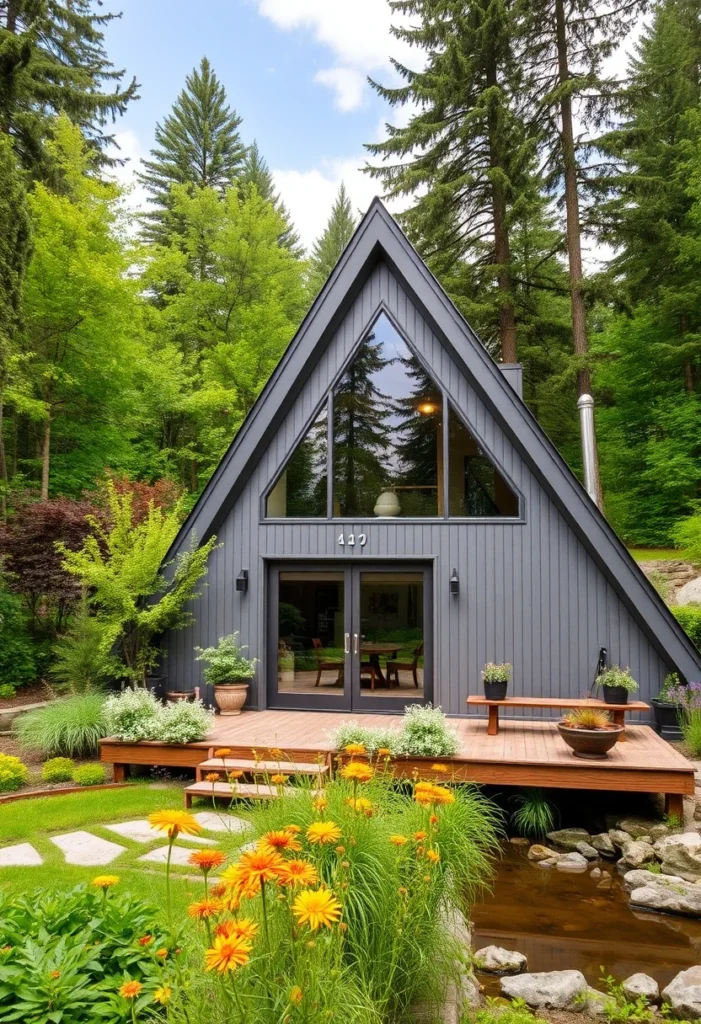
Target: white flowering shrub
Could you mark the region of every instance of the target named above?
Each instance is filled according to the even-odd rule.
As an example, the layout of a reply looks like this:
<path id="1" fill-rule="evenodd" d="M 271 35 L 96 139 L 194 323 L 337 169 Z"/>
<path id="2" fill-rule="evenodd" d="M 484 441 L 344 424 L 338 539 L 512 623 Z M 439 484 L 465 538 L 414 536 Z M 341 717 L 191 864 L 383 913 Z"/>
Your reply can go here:
<path id="1" fill-rule="evenodd" d="M 441 707 L 414 704 L 405 708 L 405 714 L 396 752 L 407 755 L 427 756 L 431 757 L 450 756 L 456 754 L 459 748 L 459 742 L 456 733 L 449 726 Z"/>
<path id="2" fill-rule="evenodd" d="M 200 699 L 195 701 L 180 701 L 168 704 L 160 708 L 156 722 L 155 739 L 163 742 L 184 744 L 204 739 L 213 725 L 214 712 L 206 708 Z"/>
<path id="3" fill-rule="evenodd" d="M 106 734 L 128 742 L 155 739 L 161 705 L 155 696 L 148 690 L 141 688 L 135 689 L 127 688 L 122 693 L 113 695 L 107 698 L 104 707 Z"/>
<path id="4" fill-rule="evenodd" d="M 379 749 L 388 749 L 393 753 L 397 752 L 400 735 L 399 730 L 388 728 L 367 727 L 352 721 L 342 721 L 339 725 L 331 734 L 331 740 L 335 749 L 341 750 L 350 744 L 359 744 L 365 747 L 368 753 L 374 753 Z"/>

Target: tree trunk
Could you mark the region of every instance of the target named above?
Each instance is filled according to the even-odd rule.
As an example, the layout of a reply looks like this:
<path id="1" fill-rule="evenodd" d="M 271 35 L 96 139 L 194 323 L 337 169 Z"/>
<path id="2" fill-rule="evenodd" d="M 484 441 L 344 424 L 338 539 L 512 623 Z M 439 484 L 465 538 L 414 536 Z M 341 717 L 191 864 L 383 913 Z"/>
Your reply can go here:
<path id="1" fill-rule="evenodd" d="M 51 419 L 49 418 L 45 421 L 41 456 L 42 464 L 41 491 L 41 501 L 47 501 L 49 497 L 50 454 L 51 432 Z"/>
<path id="2" fill-rule="evenodd" d="M 583 290 L 583 277 L 578 192 L 571 95 L 565 91 L 560 99 L 561 129 L 561 141 L 564 171 L 566 219 L 566 236 L 568 253 L 572 327 L 574 353 L 582 363 L 588 352 L 588 343 L 586 325 L 586 313 Z M 569 81 L 568 52 L 564 0 L 555 0 L 559 85 L 563 86 Z M 588 366 L 579 364 L 577 371 L 577 395 L 591 394 L 591 378 Z M 593 470 L 599 508 L 603 508 L 603 499 L 599 470 L 598 448 L 594 434 Z"/>
<path id="3" fill-rule="evenodd" d="M 499 306 L 498 310 L 501 357 L 503 363 L 517 363 L 517 337 L 510 267 L 510 245 L 507 221 L 507 205 L 505 192 L 501 179 L 498 175 L 492 185 L 492 208 L 494 235 L 495 261 L 498 267 L 497 276 L 497 284 L 499 295 Z M 500 150 L 498 136 L 498 117 L 497 112 L 492 105 L 488 117 L 489 147 L 490 167 L 501 170 L 503 162 L 500 158 Z M 489 87 L 494 88 L 498 85 L 496 61 L 490 54 L 486 71 L 486 76 Z"/>

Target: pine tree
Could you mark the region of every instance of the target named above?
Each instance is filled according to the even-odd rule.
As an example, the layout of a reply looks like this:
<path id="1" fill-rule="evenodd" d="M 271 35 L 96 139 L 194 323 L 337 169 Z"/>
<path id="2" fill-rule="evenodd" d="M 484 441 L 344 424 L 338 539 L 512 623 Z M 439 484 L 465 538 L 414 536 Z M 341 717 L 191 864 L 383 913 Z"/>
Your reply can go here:
<path id="1" fill-rule="evenodd" d="M 313 245 L 310 261 L 308 284 L 310 299 L 314 299 L 325 283 L 353 234 L 356 225 L 356 221 L 344 183 L 341 184 L 325 229 Z"/>
<path id="2" fill-rule="evenodd" d="M 262 156 L 255 140 L 246 151 L 245 159 L 238 177 L 239 186 L 243 190 L 247 187 L 253 186 L 261 197 L 272 203 L 274 208 L 288 226 L 280 238 L 280 243 L 290 250 L 296 257 L 301 258 L 303 254 L 303 250 L 298 233 L 295 229 L 288 211 L 275 189 L 273 178 L 266 160 Z"/>
<path id="3" fill-rule="evenodd" d="M 104 164 L 114 164 L 103 151 L 114 139 L 103 131 L 106 122 L 125 112 L 128 102 L 138 96 L 136 79 L 121 87 L 124 72 L 115 70 L 104 49 L 104 29 L 117 15 L 94 12 L 94 0 L 0 0 L 0 130 L 14 137 L 18 159 L 38 179 L 51 174 L 45 144 L 54 117 L 63 111 L 79 127 Z"/>
<path id="4" fill-rule="evenodd" d="M 205 56 L 198 67 L 191 72 L 169 115 L 155 127 L 156 146 L 151 152 L 151 159 L 142 161 L 144 170 L 137 176 L 149 193 L 148 201 L 154 208 L 143 217 L 143 232 L 146 239 L 159 244 L 170 244 L 174 236 L 182 235 L 183 226 L 173 217 L 172 185 L 188 185 L 197 188 L 210 188 L 222 195 L 240 174 L 246 153 L 238 131 L 242 119 L 227 104 L 225 90 Z"/>
<path id="5" fill-rule="evenodd" d="M 516 328 L 509 237 L 509 227 L 523 172 L 533 158 L 534 144 L 526 132 L 518 111 L 519 75 L 514 55 L 514 39 L 518 31 L 514 3 L 504 0 L 391 0 L 392 9 L 414 18 L 412 26 L 393 29 L 395 36 L 426 52 L 426 67 L 418 73 L 395 61 L 393 65 L 407 84 L 397 88 L 373 87 L 394 107 L 413 101 L 421 108 L 402 129 L 388 126 L 388 139 L 366 147 L 385 162 L 369 171 L 381 179 L 389 196 L 413 196 L 414 205 L 402 218 L 405 229 L 439 277 L 461 260 L 483 269 L 472 285 L 491 309 L 503 361 L 512 362 L 517 358 Z M 490 294 L 496 282 L 496 295 Z"/>

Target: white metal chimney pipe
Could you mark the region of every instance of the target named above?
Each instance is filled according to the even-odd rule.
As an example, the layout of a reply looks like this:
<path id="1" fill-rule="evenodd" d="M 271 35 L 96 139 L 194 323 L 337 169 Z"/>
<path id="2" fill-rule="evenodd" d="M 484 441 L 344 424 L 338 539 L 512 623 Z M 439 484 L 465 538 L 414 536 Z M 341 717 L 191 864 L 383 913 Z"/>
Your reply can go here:
<path id="1" fill-rule="evenodd" d="M 594 400 L 590 394 L 583 394 L 578 400 L 577 404 L 579 411 L 583 460 L 584 482 L 585 488 L 592 501 L 598 506 L 598 495 L 595 480 L 595 463 Z"/>

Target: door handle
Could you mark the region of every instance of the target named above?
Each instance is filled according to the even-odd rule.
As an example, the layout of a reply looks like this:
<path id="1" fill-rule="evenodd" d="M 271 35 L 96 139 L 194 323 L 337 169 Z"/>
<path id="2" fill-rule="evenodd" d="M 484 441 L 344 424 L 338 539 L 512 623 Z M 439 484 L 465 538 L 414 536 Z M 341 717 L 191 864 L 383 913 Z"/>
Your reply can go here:
<path id="1" fill-rule="evenodd" d="M 344 637 L 344 654 L 350 654 L 350 634 L 345 632 Z"/>
<path id="2" fill-rule="evenodd" d="M 357 633 L 353 633 L 354 641 L 354 648 L 353 652 L 355 656 L 358 654 L 359 647 L 358 643 L 359 637 Z"/>

